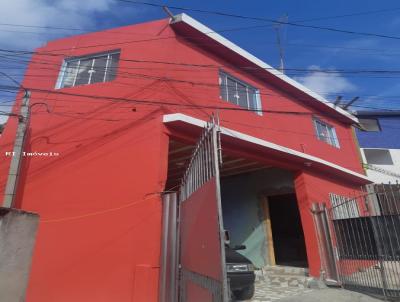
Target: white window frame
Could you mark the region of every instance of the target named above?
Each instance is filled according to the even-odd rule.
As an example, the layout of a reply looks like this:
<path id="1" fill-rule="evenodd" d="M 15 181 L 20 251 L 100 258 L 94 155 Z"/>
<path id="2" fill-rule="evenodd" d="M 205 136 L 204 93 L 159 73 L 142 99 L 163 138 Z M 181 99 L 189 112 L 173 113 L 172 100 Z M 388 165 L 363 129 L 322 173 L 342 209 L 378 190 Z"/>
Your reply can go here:
<path id="1" fill-rule="evenodd" d="M 104 81 L 95 83 L 102 83 L 106 82 L 107 72 L 109 72 L 108 67 L 111 60 L 111 56 L 117 54 L 121 54 L 120 50 L 115 50 L 113 51 L 100 53 L 65 59 L 62 64 L 58 79 L 57 80 L 55 88 L 60 89 L 64 88 L 63 85 L 65 78 L 66 71 L 69 63 L 78 62 L 75 72 L 74 78 L 73 85 L 69 87 L 64 87 L 67 88 L 71 88 L 76 87 L 75 84 L 77 79 L 78 71 L 80 66 L 80 62 L 83 60 L 91 59 L 92 63 L 91 70 L 95 62 L 96 58 L 104 57 L 107 56 L 107 58 L 103 80 Z M 79 86 L 94 84 L 90 82 L 92 77 L 93 72 L 89 74 L 88 84 L 77 85 Z"/>
<path id="2" fill-rule="evenodd" d="M 228 83 L 227 85 L 228 78 L 235 82 L 236 87 L 236 91 L 238 90 L 237 85 L 240 84 L 246 87 L 246 93 L 247 97 L 246 99 L 247 105 L 247 109 L 254 112 L 259 115 L 262 116 L 262 107 L 260 94 L 259 89 L 251 85 L 246 83 L 239 79 L 220 69 L 219 74 L 219 78 L 220 92 L 221 90 L 221 86 L 223 85 L 221 76 L 224 75 L 226 80 L 224 84 L 226 90 L 225 92 L 227 96 L 229 95 L 228 90 Z M 250 89 L 254 90 L 255 94 L 255 99 L 256 105 L 255 103 L 256 108 L 251 108 L 250 106 L 249 93 L 249 89 Z M 242 108 L 246 108 L 238 104 L 238 102 L 234 103 L 227 99 L 223 99 L 222 95 L 220 95 L 220 98 L 232 104 L 234 104 Z"/>
<path id="3" fill-rule="evenodd" d="M 315 130 L 316 135 L 318 139 L 336 148 L 340 148 L 340 145 L 338 137 L 336 133 L 335 127 L 334 127 L 327 123 L 317 118 L 313 118 L 313 122 Z M 318 130 L 318 123 L 327 128 L 328 137 L 328 141 L 324 140 Z"/>

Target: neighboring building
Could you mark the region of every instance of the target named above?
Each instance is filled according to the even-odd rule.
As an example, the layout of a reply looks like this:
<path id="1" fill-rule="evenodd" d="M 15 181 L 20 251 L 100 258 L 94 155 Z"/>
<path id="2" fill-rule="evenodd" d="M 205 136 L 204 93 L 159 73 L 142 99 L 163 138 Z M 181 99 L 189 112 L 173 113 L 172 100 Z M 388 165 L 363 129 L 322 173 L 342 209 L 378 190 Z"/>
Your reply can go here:
<path id="1" fill-rule="evenodd" d="M 361 152 L 362 158 L 369 178 L 376 183 L 393 183 L 400 182 L 400 111 L 359 111 L 355 113 L 359 119 L 362 129 L 357 129 L 356 132 Z"/>
<path id="2" fill-rule="evenodd" d="M 223 160 L 220 179 L 222 206 L 223 228 L 229 230 L 232 244 L 245 244 L 248 248 L 242 252 L 258 267 L 277 264 L 308 267 L 311 276 L 318 277 L 324 268 L 311 208 L 315 202 L 330 204 L 330 195 L 348 198 L 359 192 L 360 186 L 369 183 L 361 164 L 352 128 L 357 119 L 278 71 L 187 15 L 181 14 L 172 20 L 167 19 L 56 40 L 35 51 L 22 85 L 31 91 L 31 117 L 24 150 L 34 155 L 23 157 L 15 206 L 27 211 L 39 213 L 41 218 L 27 293 L 27 302 L 74 301 L 157 301 L 162 227 L 162 192 L 177 190 L 194 146 L 211 114 L 218 113 L 222 128 L 221 137 Z M 0 192 L 3 192 L 10 159 L 4 152 L 12 150 L 18 119 L 11 115 L 0 140 Z M 201 254 L 205 242 L 192 257 L 202 256 L 205 264 L 214 268 L 214 255 Z M 21 98 L 18 94 L 14 112 L 18 112 Z M 215 212 L 210 211 L 210 225 L 215 219 Z M 209 223 L 199 229 L 208 232 Z"/>

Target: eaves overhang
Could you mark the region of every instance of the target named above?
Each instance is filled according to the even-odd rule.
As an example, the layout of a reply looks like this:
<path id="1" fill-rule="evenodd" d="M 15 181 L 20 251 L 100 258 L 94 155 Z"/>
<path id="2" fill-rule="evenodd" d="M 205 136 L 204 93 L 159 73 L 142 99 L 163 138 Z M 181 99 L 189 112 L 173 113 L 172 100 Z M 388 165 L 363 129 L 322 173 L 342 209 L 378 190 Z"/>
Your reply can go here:
<path id="1" fill-rule="evenodd" d="M 335 118 L 343 122 L 352 124 L 358 122 L 357 117 L 330 102 L 320 95 L 309 89 L 271 66 L 248 52 L 203 24 L 184 13 L 171 17 L 170 25 L 176 32 L 189 39 L 202 41 L 204 45 L 212 42 L 219 47 L 219 51 L 224 53 L 224 56 L 229 54 L 234 56 L 236 61 L 247 61 L 249 65 L 253 65 L 261 70 L 267 78 L 278 82 L 281 87 L 285 89 L 289 93 L 294 93 L 301 97 L 302 101 L 321 110 L 331 114 Z"/>
<path id="2" fill-rule="evenodd" d="M 359 184 L 366 184 L 371 183 L 371 180 L 366 176 L 321 158 L 311 155 L 286 147 L 237 131 L 224 127 L 220 127 L 223 141 L 230 140 L 234 145 L 239 146 L 254 147 L 266 156 L 269 154 L 288 162 L 301 166 L 325 172 L 328 174 L 350 180 L 351 182 Z M 164 125 L 186 130 L 187 130 L 191 127 L 197 128 L 199 130 L 205 127 L 207 122 L 181 113 L 176 113 L 174 114 L 168 114 L 163 116 L 163 121 Z"/>

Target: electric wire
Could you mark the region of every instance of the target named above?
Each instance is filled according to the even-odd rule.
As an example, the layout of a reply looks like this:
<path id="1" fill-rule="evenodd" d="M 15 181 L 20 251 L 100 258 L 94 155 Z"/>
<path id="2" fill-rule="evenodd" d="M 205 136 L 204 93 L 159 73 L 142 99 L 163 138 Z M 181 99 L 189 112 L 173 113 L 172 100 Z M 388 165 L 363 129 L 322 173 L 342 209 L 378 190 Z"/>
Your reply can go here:
<path id="1" fill-rule="evenodd" d="M 393 74 L 400 75 L 400 70 L 394 69 L 390 70 L 386 69 L 348 69 L 338 68 L 334 69 L 330 68 L 325 69 L 321 68 L 285 68 L 286 71 L 291 72 L 298 72 L 328 74 L 375 74 Z M 149 63 L 165 65 L 169 65 L 189 67 L 204 68 L 223 68 L 225 65 L 209 64 L 201 64 L 181 62 L 164 61 L 156 60 L 130 59 L 126 59 L 120 58 L 120 62 L 145 63 Z M 13 58 L 9 58 L 18 63 L 24 64 L 29 63 L 35 64 L 50 65 L 56 66 L 60 69 L 60 64 L 56 64 L 56 62 L 52 61 L 41 60 L 33 59 L 32 61 L 26 60 L 21 60 Z M 253 71 L 262 70 L 270 70 L 277 71 L 277 69 L 273 67 L 263 67 L 251 65 L 246 66 L 235 66 L 235 68 Z M 43 53 L 31 52 L 33 54 L 37 54 L 51 56 L 55 54 L 47 53 Z M 125 69 L 138 69 L 126 66 L 124 67 L 119 66 L 114 68 Z M 0 51 L 12 52 L 15 50 L 10 50 L 0 49 Z M 65 54 L 58 54 L 55 56 L 65 56 Z M 144 68 L 149 68 L 147 67 L 141 67 Z"/>
<path id="2" fill-rule="evenodd" d="M 291 22 L 287 22 L 261 17 L 247 16 L 238 14 L 228 13 L 220 11 L 216 11 L 201 9 L 177 6 L 173 6 L 165 4 L 149 3 L 151 2 L 128 0 L 115 0 L 121 2 L 135 4 L 162 8 L 167 7 L 171 9 L 175 9 L 185 11 L 190 11 L 204 14 L 208 14 L 239 19 L 253 20 L 258 21 L 263 21 L 275 24 L 287 25 L 295 27 L 306 28 L 335 32 L 354 35 L 369 36 L 390 39 L 400 40 L 400 36 L 393 36 L 384 34 L 361 32 L 350 30 L 341 29 L 330 27 L 317 26 Z"/>

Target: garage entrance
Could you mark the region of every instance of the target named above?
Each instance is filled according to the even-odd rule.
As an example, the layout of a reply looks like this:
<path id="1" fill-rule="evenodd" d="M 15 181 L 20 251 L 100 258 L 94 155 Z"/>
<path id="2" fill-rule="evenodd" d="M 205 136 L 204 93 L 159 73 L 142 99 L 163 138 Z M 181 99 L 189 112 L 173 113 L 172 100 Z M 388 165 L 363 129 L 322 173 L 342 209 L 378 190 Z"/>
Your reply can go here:
<path id="1" fill-rule="evenodd" d="M 176 230 L 177 242 L 170 248 L 175 249 L 176 263 L 180 263 L 178 271 L 173 269 L 170 280 L 175 280 L 172 276 L 179 276 L 178 286 L 170 289 L 176 293 L 178 288 L 181 301 L 191 300 L 187 297 L 202 297 L 202 301 L 227 300 L 225 263 L 224 230 L 230 231 L 230 247 L 245 245 L 246 249 L 237 250 L 259 268 L 275 264 L 275 243 L 277 246 L 278 262 L 287 265 L 304 265 L 303 259 L 298 257 L 290 258 L 291 252 L 284 252 L 291 237 L 283 229 L 276 226 L 276 232 L 272 234 L 272 216 L 276 216 L 273 224 L 284 216 L 277 206 L 270 211 L 268 204 L 293 203 L 294 208 L 282 205 L 282 208 L 297 210 L 289 220 L 295 217 L 300 221 L 294 192 L 294 177 L 291 171 L 269 166 L 254 159 L 244 157 L 239 152 L 228 150 L 221 153 L 215 137 L 209 142 L 202 137 L 197 145 L 192 145 L 183 139 L 172 137 L 169 143 L 168 174 L 165 191 L 173 192 L 180 188 L 177 205 L 179 219 L 175 221 L 168 218 L 169 208 L 163 208 L 165 222 Z M 166 231 L 163 243 L 163 255 L 168 258 L 168 231 Z M 168 274 L 163 274 L 163 284 L 167 284 Z M 297 238 L 303 232 L 301 230 L 296 234 L 289 233 Z M 279 200 L 277 196 L 286 196 L 286 200 Z M 214 153 L 202 152 L 210 148 Z M 215 159 L 222 159 L 222 167 Z M 290 224 L 295 228 L 299 225 Z M 276 196 L 269 201 L 270 196 Z M 162 268 L 162 272 L 168 271 Z M 302 243 L 304 247 L 304 237 Z"/>
<path id="2" fill-rule="evenodd" d="M 272 265 L 279 265 L 301 267 L 308 267 L 304 237 L 294 187 L 293 174 L 289 171 L 272 167 L 262 167 L 258 170 L 246 173 L 242 173 L 221 178 L 221 197 L 224 228 L 229 231 L 231 246 L 245 245 L 246 249 L 239 252 L 252 261 L 255 266 L 259 268 Z"/>
<path id="3" fill-rule="evenodd" d="M 268 197 L 269 214 L 270 214 L 275 260 L 277 265 L 281 265 L 301 267 L 307 267 L 307 257 L 303 231 L 295 194 L 291 193 L 292 194 L 277 195 Z"/>
<path id="4" fill-rule="evenodd" d="M 294 186 L 294 176 L 291 171 L 269 166 L 256 161 L 247 159 L 223 152 L 223 164 L 221 168 L 220 175 L 223 228 L 229 231 L 231 246 L 245 245 L 247 249 L 238 251 L 252 261 L 255 266 L 259 268 L 271 265 L 279 265 L 303 267 L 308 267 L 304 238 Z M 166 191 L 174 190 L 178 185 L 193 151 L 193 145 L 172 139 L 169 146 L 168 178 L 166 186 Z"/>

